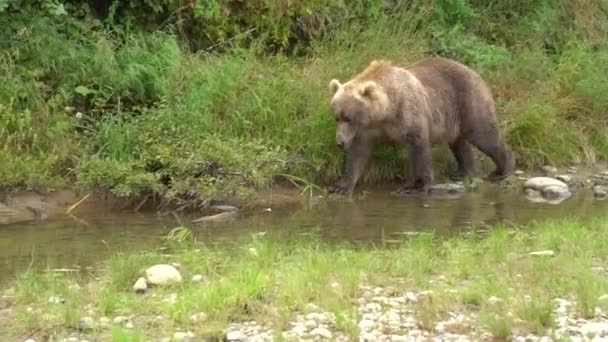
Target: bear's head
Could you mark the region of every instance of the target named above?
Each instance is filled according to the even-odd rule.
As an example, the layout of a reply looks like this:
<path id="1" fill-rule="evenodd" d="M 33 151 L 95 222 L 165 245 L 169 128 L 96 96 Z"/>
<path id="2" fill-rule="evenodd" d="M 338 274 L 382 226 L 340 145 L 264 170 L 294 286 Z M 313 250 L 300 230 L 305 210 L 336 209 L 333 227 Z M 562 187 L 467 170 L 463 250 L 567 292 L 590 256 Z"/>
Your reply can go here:
<path id="1" fill-rule="evenodd" d="M 350 81 L 342 85 L 338 80 L 334 79 L 330 81 L 329 86 L 331 97 L 331 109 L 335 117 L 337 123 L 336 142 L 337 146 L 344 149 L 348 149 L 351 145 L 357 134 L 369 128 L 383 119 L 388 110 L 389 102 L 387 95 L 381 87 L 375 82 L 370 80 L 366 81 Z"/>

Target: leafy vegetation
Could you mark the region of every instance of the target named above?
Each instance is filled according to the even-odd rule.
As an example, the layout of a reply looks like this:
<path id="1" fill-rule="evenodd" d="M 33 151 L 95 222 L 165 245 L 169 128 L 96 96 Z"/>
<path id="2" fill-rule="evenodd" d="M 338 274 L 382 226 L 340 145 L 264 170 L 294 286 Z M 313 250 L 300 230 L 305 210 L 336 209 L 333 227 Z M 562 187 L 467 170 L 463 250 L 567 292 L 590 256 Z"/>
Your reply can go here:
<path id="1" fill-rule="evenodd" d="M 312 304 L 335 315 L 338 329 L 355 339 L 358 334 L 357 298 L 366 297 L 366 286 L 387 288 L 400 295 L 408 291 L 432 291 L 432 300 L 420 300 L 413 311 L 422 329 L 433 330 L 436 323 L 457 312 L 478 317 L 473 323 L 498 338 L 506 339 L 515 333 L 525 336 L 528 332 L 549 335 L 555 324 L 555 298 L 561 298 L 577 304 L 571 308 L 582 317 L 594 317 L 596 308 L 608 309 L 602 297 L 608 290 L 608 279 L 602 274 L 608 266 L 608 227 L 604 217 L 586 222 L 574 218 L 543 222 L 514 228 L 494 227 L 483 237 L 471 234 L 441 238 L 430 234 L 409 237 L 390 248 L 377 249 L 369 245 L 334 244 L 312 237 L 305 238 L 258 234 L 230 243 L 207 245 L 195 240 L 195 235 L 186 227 L 178 227 L 169 234 L 162 252 L 128 252 L 116 255 L 105 261 L 93 275 L 84 278 L 78 274 L 28 271 L 21 274 L 3 294 L 6 304 L 11 310 L 0 321 L 7 329 L 0 336 L 14 341 L 15 336 L 63 338 L 76 334 L 76 323 L 80 317 L 88 316 L 98 323 L 105 317 L 109 324 L 84 333 L 96 338 L 119 340 L 124 334 L 144 340 L 171 337 L 175 330 L 192 331 L 199 337 L 221 338 L 228 323 L 254 319 L 278 332 L 288 328 L 296 313 L 307 312 Z M 132 285 L 147 267 L 157 263 L 178 263 L 184 280 L 180 285 L 150 288 L 145 295 L 133 294 Z M 116 316 L 130 317 L 135 327 L 123 330 L 119 323 L 111 323 Z M 532 256 L 530 252 L 550 249 L 555 256 Z M 203 275 L 203 284 L 191 280 L 193 275 Z M 204 318 L 204 322 L 193 321 L 193 314 Z M 48 298 L 63 298 L 62 304 Z"/>
<path id="2" fill-rule="evenodd" d="M 607 2 L 600 0 L 460 1 L 425 0 L 325 2 L 321 1 L 177 1 L 165 0 L 93 1 L 95 10 L 77 1 L 36 0 L 32 1 L 0 1 L 0 165 L 0 186 L 6 188 L 48 188 L 76 184 L 85 188 L 107 190 L 122 196 L 156 195 L 169 204 L 200 205 L 222 196 L 246 194 L 286 178 L 325 183 L 335 180 L 341 171 L 342 155 L 333 145 L 334 125 L 328 109 L 327 81 L 332 78 L 348 79 L 375 58 L 389 58 L 406 65 L 431 54 L 452 57 L 473 66 L 489 81 L 497 98 L 501 128 L 518 154 L 521 168 L 548 163 L 591 162 L 608 157 L 607 113 L 608 103 L 608 36 Z M 389 179 L 402 172 L 405 155 L 388 146 L 377 151 L 366 178 L 367 182 Z M 451 159 L 442 146 L 436 154 Z"/>

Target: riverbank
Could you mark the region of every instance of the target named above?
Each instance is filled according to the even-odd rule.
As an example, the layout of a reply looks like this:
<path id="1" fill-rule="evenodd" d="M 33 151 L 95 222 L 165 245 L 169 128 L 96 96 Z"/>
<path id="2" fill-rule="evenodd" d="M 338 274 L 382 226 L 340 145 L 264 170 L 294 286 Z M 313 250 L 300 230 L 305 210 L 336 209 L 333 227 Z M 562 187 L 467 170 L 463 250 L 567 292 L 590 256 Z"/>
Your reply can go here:
<path id="1" fill-rule="evenodd" d="M 257 337 L 261 340 L 298 340 L 305 338 L 336 340 L 352 340 L 362 336 L 370 340 L 404 340 L 415 337 L 458 338 L 480 340 L 551 336 L 606 336 L 608 332 L 608 244 L 608 225 L 602 216 L 588 221 L 569 219 L 542 222 L 511 228 L 496 226 L 484 231 L 447 238 L 439 238 L 427 233 L 408 235 L 392 247 L 377 249 L 364 244 L 322 242 L 314 237 L 279 240 L 261 232 L 252 235 L 248 242 L 221 247 L 195 242 L 188 228 L 180 227 L 169 234 L 162 250 L 120 254 L 103 261 L 90 277 L 68 272 L 24 272 L 2 292 L 0 303 L 2 326 L 9 327 L 2 337 L 9 340 L 44 340 L 51 337 L 57 340 L 112 340 L 116 341 L 209 339 Z M 174 265 L 180 277 L 175 284 L 151 286 L 137 294 L 132 287 L 155 264 Z M 158 275 L 147 274 L 148 283 L 158 281 Z"/>
<path id="2" fill-rule="evenodd" d="M 335 146 L 335 122 L 329 110 L 327 84 L 331 78 L 347 80 L 377 58 L 387 58 L 405 66 L 428 56 L 451 57 L 475 68 L 488 82 L 495 96 L 500 130 L 517 154 L 519 168 L 576 163 L 589 164 L 608 159 L 608 135 L 605 121 L 608 87 L 602 75 L 608 75 L 607 22 L 602 3 L 594 1 L 474 2 L 427 1 L 385 2 L 357 1 L 350 5 L 304 1 L 273 7 L 260 0 L 250 7 L 213 1 L 176 9 L 176 2 L 131 0 L 128 4 L 116 4 L 109 17 L 97 18 L 83 2 L 67 1 L 61 4 L 36 0 L 29 6 L 12 1 L 0 6 L 1 33 L 4 38 L 0 66 L 0 188 L 42 190 L 75 187 L 82 191 L 101 190 L 122 197 L 156 198 L 160 204 L 197 207 L 226 196 L 250 194 L 290 180 L 306 187 L 331 184 L 341 176 L 343 155 Z M 405 148 L 388 147 L 377 150 L 365 178 L 372 183 L 404 178 Z M 446 175 L 455 165 L 446 145 L 434 151 L 435 175 Z"/>
<path id="3" fill-rule="evenodd" d="M 130 196 L 120 196 L 106 190 L 90 191 L 85 192 L 67 188 L 45 192 L 29 191 L 20 191 L 0 194 L 0 226 L 35 221 L 44 221 L 50 218 L 65 216 L 85 216 L 91 212 L 120 213 L 155 212 L 162 215 L 179 214 L 196 215 L 203 220 L 215 221 L 227 218 L 237 211 L 248 211 L 271 210 L 293 207 L 309 201 L 317 202 L 329 199 L 348 199 L 341 196 L 329 196 L 322 187 L 294 182 L 272 185 L 267 189 L 246 194 L 224 193 L 217 193 L 213 200 L 209 199 L 204 205 L 193 207 L 188 203 L 165 203 L 161 197 L 152 194 L 145 196 L 134 194 Z M 581 167 L 571 166 L 558 168 L 546 165 L 539 169 L 519 170 L 502 182 L 495 184 L 488 183 L 483 186 L 496 187 L 506 192 L 522 193 L 522 201 L 524 196 L 531 200 L 545 202 L 541 195 L 543 186 L 561 184 L 566 192 L 561 194 L 555 194 L 556 198 L 547 201 L 557 205 L 570 196 L 572 192 L 583 191 L 593 192 L 598 198 L 603 199 L 608 191 L 608 165 L 604 163 L 596 163 L 591 166 Z M 484 182 L 477 178 L 447 185 L 440 183 L 441 179 L 436 181 L 434 193 L 451 192 L 457 197 L 464 192 L 473 191 Z M 528 185 L 529 180 L 540 177 L 551 177 L 554 184 L 547 183 L 540 187 Z M 392 182 L 375 187 L 391 193 L 398 189 L 400 183 Z M 353 196 L 357 198 L 365 198 L 369 184 L 360 184 Z M 222 205 L 231 213 L 221 214 Z"/>

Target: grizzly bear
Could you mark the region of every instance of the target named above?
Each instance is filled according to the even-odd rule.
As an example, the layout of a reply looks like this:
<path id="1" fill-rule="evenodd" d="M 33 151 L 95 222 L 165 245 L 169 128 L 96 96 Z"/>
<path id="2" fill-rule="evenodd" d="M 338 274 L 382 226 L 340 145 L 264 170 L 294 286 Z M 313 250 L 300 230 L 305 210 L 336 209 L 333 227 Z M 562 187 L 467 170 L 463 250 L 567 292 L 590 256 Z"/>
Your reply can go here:
<path id="1" fill-rule="evenodd" d="M 336 145 L 346 152 L 346 164 L 342 179 L 331 188 L 330 192 L 351 194 L 366 167 L 374 144 L 381 142 L 406 143 L 410 148 L 410 159 L 414 176 L 413 183 L 400 189 L 399 193 L 428 192 L 433 179 L 432 168 L 431 147 L 436 144 L 447 144 L 456 159 L 460 176 L 474 175 L 476 168 L 471 144 L 493 160 L 496 168 L 487 178 L 491 181 L 498 181 L 506 178 L 513 168 L 514 158 L 511 150 L 502 139 L 496 124 L 495 106 L 490 89 L 478 73 L 456 61 L 439 57 L 431 57 L 403 69 L 386 60 L 375 60 L 362 72 L 344 84 L 335 79 L 330 81 L 331 109 L 337 122 Z"/>

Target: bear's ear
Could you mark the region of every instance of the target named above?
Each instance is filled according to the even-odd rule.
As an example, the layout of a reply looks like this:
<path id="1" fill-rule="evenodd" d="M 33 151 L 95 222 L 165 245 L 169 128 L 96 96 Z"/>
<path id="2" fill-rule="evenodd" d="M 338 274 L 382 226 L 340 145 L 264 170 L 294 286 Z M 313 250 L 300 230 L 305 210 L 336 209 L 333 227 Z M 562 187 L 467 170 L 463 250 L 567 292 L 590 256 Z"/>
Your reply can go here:
<path id="1" fill-rule="evenodd" d="M 342 87 L 342 84 L 336 79 L 332 79 L 329 84 L 329 88 L 331 96 L 334 96 L 338 90 Z"/>
<path id="2" fill-rule="evenodd" d="M 361 90 L 361 95 L 364 97 L 369 98 L 373 98 L 377 91 L 378 91 L 378 87 L 376 83 L 373 81 L 368 81 Z"/>

